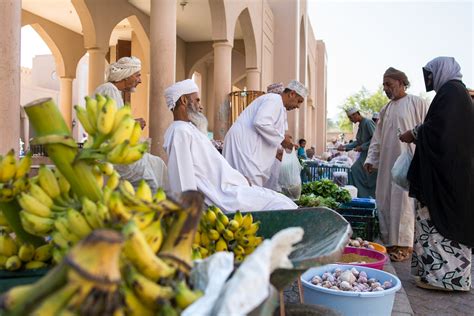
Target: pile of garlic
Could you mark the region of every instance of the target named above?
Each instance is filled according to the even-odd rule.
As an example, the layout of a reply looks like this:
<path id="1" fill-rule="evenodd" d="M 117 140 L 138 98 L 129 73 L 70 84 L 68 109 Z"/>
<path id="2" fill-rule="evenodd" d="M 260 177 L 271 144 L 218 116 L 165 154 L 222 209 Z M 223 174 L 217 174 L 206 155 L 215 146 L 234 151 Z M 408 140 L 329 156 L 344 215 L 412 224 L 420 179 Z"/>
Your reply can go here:
<path id="1" fill-rule="evenodd" d="M 355 267 L 349 270 L 343 270 L 337 267 L 332 273 L 328 271 L 324 272 L 321 276 L 317 275 L 311 279 L 311 284 L 333 290 L 359 292 L 371 292 L 382 291 L 391 288 L 393 285 L 391 281 L 386 281 L 382 284 L 374 278 L 369 278 L 364 270 L 359 272 Z"/>
<path id="2" fill-rule="evenodd" d="M 362 239 L 363 238 L 358 237 L 355 239 L 349 239 L 348 246 L 353 247 L 362 248 L 375 249 L 374 246 L 369 243 L 370 242 Z"/>

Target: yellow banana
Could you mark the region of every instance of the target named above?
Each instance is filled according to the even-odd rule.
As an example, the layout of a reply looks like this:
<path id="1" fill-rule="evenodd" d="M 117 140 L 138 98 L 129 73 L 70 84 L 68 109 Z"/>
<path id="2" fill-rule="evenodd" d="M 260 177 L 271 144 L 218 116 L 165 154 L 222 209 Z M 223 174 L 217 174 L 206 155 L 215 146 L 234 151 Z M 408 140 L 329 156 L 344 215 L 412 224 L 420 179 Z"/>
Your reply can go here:
<path id="1" fill-rule="evenodd" d="M 55 232 L 51 233 L 51 238 L 56 247 L 66 250 L 72 247 L 73 245 L 73 243 L 69 242 L 62 234 L 57 231 L 53 231 Z"/>
<path id="2" fill-rule="evenodd" d="M 3 183 L 7 182 L 15 176 L 17 168 L 17 162 L 15 157 L 15 153 L 13 149 L 11 149 L 3 158 L 0 162 L 0 182 L 4 182 Z"/>
<path id="3" fill-rule="evenodd" d="M 53 201 L 49 196 L 41 187 L 36 184 L 32 183 L 30 187 L 29 191 L 31 195 L 32 196 L 42 204 L 49 208 L 53 205 Z"/>
<path id="4" fill-rule="evenodd" d="M 92 168 L 92 172 L 96 180 L 96 182 L 100 189 L 101 188 L 102 188 L 104 184 L 104 178 L 103 174 L 99 168 L 97 167 L 99 166 L 95 166 Z"/>
<path id="5" fill-rule="evenodd" d="M 201 237 L 201 233 L 199 232 L 197 232 L 195 233 L 194 242 L 197 245 L 201 244 L 200 243 Z"/>
<path id="6" fill-rule="evenodd" d="M 103 227 L 103 223 L 98 216 L 97 211 L 97 205 L 86 197 L 85 196 L 82 200 L 82 212 L 88 223 L 93 229 L 97 229 L 98 228 Z"/>
<path id="7" fill-rule="evenodd" d="M 127 140 L 115 147 L 109 152 L 108 152 L 106 157 L 107 161 L 108 161 L 114 164 L 120 164 L 123 158 L 125 151 L 129 145 L 129 141 Z"/>
<path id="8" fill-rule="evenodd" d="M 20 258 L 16 255 L 9 257 L 6 262 L 5 265 L 6 270 L 11 271 L 15 271 L 21 268 L 22 264 Z"/>
<path id="9" fill-rule="evenodd" d="M 133 128 L 130 138 L 130 145 L 133 146 L 137 145 L 139 143 L 142 133 L 142 131 L 141 126 L 139 122 L 135 122 Z"/>
<path id="10" fill-rule="evenodd" d="M 211 241 L 207 234 L 206 233 L 202 233 L 201 236 L 200 245 L 203 247 L 208 247 L 210 245 Z"/>
<path id="11" fill-rule="evenodd" d="M 0 231 L 0 255 L 7 256 L 5 257 L 10 257 L 16 254 L 17 254 L 18 249 L 17 245 L 15 241 L 9 234 L 4 231 Z"/>
<path id="12" fill-rule="evenodd" d="M 248 237 L 249 243 L 249 245 L 253 247 L 256 247 L 262 243 L 263 239 L 263 237 L 250 236 Z"/>
<path id="13" fill-rule="evenodd" d="M 49 243 L 36 248 L 35 251 L 34 258 L 33 256 L 34 261 L 40 261 L 44 262 L 49 260 L 52 258 L 53 248 L 54 250 L 53 244 Z"/>
<path id="14" fill-rule="evenodd" d="M 35 251 L 35 247 L 31 244 L 26 243 L 21 245 L 18 251 L 18 257 L 19 257 L 21 261 L 26 262 L 31 261 L 34 255 Z"/>
<path id="15" fill-rule="evenodd" d="M 125 148 L 124 153 L 123 152 L 124 157 L 122 157 L 121 162 L 123 164 L 129 164 L 137 161 L 142 158 L 144 153 L 147 152 L 148 148 L 148 143 L 144 142 L 146 143 L 141 143 L 133 146 L 129 146 Z"/>
<path id="16" fill-rule="evenodd" d="M 99 111 L 97 119 L 97 129 L 101 134 L 105 135 L 109 134 L 112 130 L 114 124 L 114 120 L 117 109 L 115 100 L 108 96 L 106 97 L 107 101 L 106 102 Z"/>
<path id="17" fill-rule="evenodd" d="M 241 246 L 240 245 L 236 245 L 235 247 L 234 245 L 233 251 L 235 255 L 244 255 L 245 253 L 245 249 Z"/>
<path id="18" fill-rule="evenodd" d="M 205 215 L 206 218 L 209 223 L 213 225 L 215 224 L 217 217 L 215 213 L 209 209 L 207 209 Z"/>
<path id="19" fill-rule="evenodd" d="M 161 222 L 160 220 L 156 220 L 143 230 L 143 234 L 146 240 L 152 251 L 156 254 L 159 250 L 160 249 L 163 242 L 164 237 Z"/>
<path id="20" fill-rule="evenodd" d="M 96 94 L 97 106 L 97 113 L 99 113 L 104 105 L 107 101 L 106 97 L 102 96 L 104 95 Z"/>
<path id="21" fill-rule="evenodd" d="M 166 200 L 166 194 L 163 188 L 161 187 L 157 189 L 157 191 L 154 196 L 153 199 L 155 203 L 158 203 L 164 200 Z"/>
<path id="22" fill-rule="evenodd" d="M 121 190 L 133 196 L 135 196 L 135 190 L 132 184 L 127 180 L 122 180 L 120 184 Z"/>
<path id="23" fill-rule="evenodd" d="M 45 268 L 49 265 L 42 261 L 28 261 L 24 266 L 25 269 L 28 270 L 32 270 Z"/>
<path id="24" fill-rule="evenodd" d="M 5 268 L 5 264 L 8 259 L 8 257 L 4 255 L 0 255 L 0 269 L 4 269 Z"/>
<path id="25" fill-rule="evenodd" d="M 112 217 L 120 222 L 124 223 L 128 221 L 129 221 L 133 214 L 129 211 L 127 207 L 124 205 L 120 195 L 118 192 L 112 192 L 112 193 L 109 200 L 109 204 L 108 206 Z"/>
<path id="26" fill-rule="evenodd" d="M 38 200 L 31 195 L 22 192 L 18 198 L 18 201 L 22 209 L 27 212 L 41 217 L 50 217 L 52 216 L 52 212 L 50 208 L 43 204 Z"/>
<path id="27" fill-rule="evenodd" d="M 129 104 L 125 104 L 122 108 L 118 109 L 118 110 L 115 115 L 114 120 L 112 131 L 116 132 L 119 127 L 122 123 L 124 119 L 125 118 L 129 116 L 129 117 L 133 117 L 132 116 L 131 106 Z"/>
<path id="28" fill-rule="evenodd" d="M 124 299 L 126 311 L 126 314 L 132 316 L 153 316 L 157 313 L 154 310 L 143 304 L 139 298 L 135 295 L 132 289 L 125 285 L 122 286 L 122 291 Z"/>
<path id="29" fill-rule="evenodd" d="M 181 281 L 177 284 L 176 289 L 176 294 L 175 298 L 174 298 L 176 302 L 178 307 L 183 310 L 190 305 L 195 301 L 200 298 L 203 294 L 201 291 L 192 291 L 187 285 L 185 281 Z"/>
<path id="30" fill-rule="evenodd" d="M 143 213 L 141 213 L 141 212 L 134 215 L 133 218 L 133 219 L 141 231 L 142 229 L 142 231 L 152 223 L 155 218 L 156 213 L 152 211 L 149 212 Z"/>
<path id="31" fill-rule="evenodd" d="M 110 221 L 110 217 L 109 208 L 102 203 L 98 201 L 97 206 L 97 214 L 99 218 L 104 224 L 109 222 Z"/>
<path id="32" fill-rule="evenodd" d="M 92 232 L 92 229 L 87 222 L 85 218 L 81 213 L 74 209 L 70 208 L 66 211 L 66 218 L 68 223 L 68 227 L 70 231 L 82 239 L 88 235 Z"/>
<path id="33" fill-rule="evenodd" d="M 245 230 L 245 235 L 253 235 L 258 231 L 260 224 L 260 222 L 255 222 L 254 224 L 253 222 L 247 230 Z"/>
<path id="34" fill-rule="evenodd" d="M 146 305 L 151 308 L 155 309 L 159 307 L 159 302 L 163 300 L 171 300 L 174 296 L 174 291 L 172 287 L 166 286 L 161 286 L 146 277 L 142 274 L 138 272 L 134 267 L 128 266 L 126 272 L 127 283 L 131 286 L 136 296 Z"/>
<path id="35" fill-rule="evenodd" d="M 72 282 L 68 283 L 58 290 L 52 293 L 44 299 L 41 302 L 33 311 L 32 316 L 42 316 L 57 315 L 67 303 L 80 288 L 80 284 Z"/>
<path id="36" fill-rule="evenodd" d="M 218 220 L 217 219 L 215 223 L 216 225 L 216 230 L 221 234 L 223 233 L 226 228 L 224 224 Z"/>
<path id="37" fill-rule="evenodd" d="M 15 179 L 18 179 L 24 176 L 29 172 L 32 162 L 32 152 L 28 152 L 20 161 L 17 167 L 15 175 Z"/>
<path id="38" fill-rule="evenodd" d="M 88 115 L 86 109 L 78 105 L 74 105 L 74 108 L 76 112 L 76 115 L 87 134 L 94 136 L 96 133 L 96 126 L 95 122 L 93 122 L 89 121 Z"/>
<path id="39" fill-rule="evenodd" d="M 39 184 L 44 191 L 52 198 L 54 199 L 60 195 L 60 190 L 58 182 L 52 170 L 45 166 L 46 165 L 41 165 L 38 172 L 38 180 Z"/>
<path id="40" fill-rule="evenodd" d="M 9 223 L 7 219 L 3 213 L 1 209 L 0 210 L 0 226 L 8 227 L 9 225 Z"/>
<path id="41" fill-rule="evenodd" d="M 209 231 L 207 233 L 208 238 L 211 240 L 215 241 L 219 240 L 220 236 L 220 234 L 217 230 L 211 229 L 209 229 Z"/>
<path id="42" fill-rule="evenodd" d="M 234 240 L 234 236 L 233 232 L 227 229 L 225 229 L 222 235 L 225 240 L 230 241 Z"/>
<path id="43" fill-rule="evenodd" d="M 117 171 L 113 171 L 111 175 L 109 177 L 106 183 L 106 187 L 110 188 L 111 190 L 115 190 L 119 184 L 120 179 L 120 175 Z"/>
<path id="44" fill-rule="evenodd" d="M 68 249 L 63 249 L 56 247 L 54 247 L 52 251 L 52 261 L 56 264 L 57 264 L 61 263 L 64 257 L 66 256 Z"/>
<path id="45" fill-rule="evenodd" d="M 251 214 L 249 213 L 247 213 L 243 218 L 242 222 L 241 227 L 245 230 L 249 229 L 253 221 L 253 218 Z"/>
<path id="46" fill-rule="evenodd" d="M 135 125 L 135 120 L 129 115 L 124 118 L 113 133 L 109 141 L 108 147 L 112 148 L 125 141 L 125 140 L 129 140 L 132 134 L 134 125 Z"/>
<path id="47" fill-rule="evenodd" d="M 113 164 L 109 163 L 111 162 L 104 161 L 104 162 L 99 163 L 98 166 L 102 173 L 108 176 L 110 176 L 113 174 L 114 170 Z"/>
<path id="48" fill-rule="evenodd" d="M 245 257 L 244 255 L 240 254 L 238 256 L 237 254 L 234 258 L 234 259 L 236 263 L 240 263 L 244 261 Z"/>
<path id="49" fill-rule="evenodd" d="M 242 247 L 246 247 L 250 246 L 250 240 L 246 237 L 242 237 L 238 239 L 237 240 L 238 244 L 242 246 Z"/>
<path id="50" fill-rule="evenodd" d="M 81 238 L 73 233 L 70 229 L 68 220 L 64 217 L 59 217 L 61 218 L 56 219 L 54 223 L 54 225 L 57 231 L 72 245 L 73 245 L 78 242 Z"/>
<path id="51" fill-rule="evenodd" d="M 135 196 L 140 199 L 147 202 L 152 202 L 153 198 L 153 195 L 151 189 L 146 181 L 142 179 L 139 183 L 136 191 Z"/>
<path id="52" fill-rule="evenodd" d="M 68 196 L 69 192 L 71 187 L 70 184 L 61 172 L 56 168 L 54 169 L 53 170 L 54 175 L 55 174 L 58 184 L 60 191 L 62 194 Z"/>
<path id="53" fill-rule="evenodd" d="M 233 232 L 237 231 L 239 227 L 239 222 L 234 219 L 233 219 L 229 221 L 228 228 L 230 230 Z"/>
<path id="54" fill-rule="evenodd" d="M 25 230 L 31 234 L 37 236 L 42 236 L 42 237 L 46 236 L 53 230 L 54 224 L 54 219 L 42 217 L 35 215 L 25 211 L 20 211 L 19 215 L 20 215 L 21 222 Z"/>
<path id="55" fill-rule="evenodd" d="M 221 238 L 217 241 L 216 246 L 216 251 L 226 251 L 228 250 L 227 243 L 223 238 Z"/>
<path id="56" fill-rule="evenodd" d="M 240 227 L 240 225 L 242 225 L 243 220 L 243 216 L 241 212 L 239 211 L 241 210 L 237 210 L 234 216 L 233 220 L 237 221 Z"/>
<path id="57" fill-rule="evenodd" d="M 229 218 L 224 214 L 220 212 L 218 213 L 217 214 L 217 219 L 225 226 L 227 226 L 229 222 Z"/>
<path id="58" fill-rule="evenodd" d="M 96 99 L 88 96 L 85 97 L 86 105 L 85 105 L 88 121 L 91 122 L 94 128 L 96 127 L 94 123 L 97 122 L 98 108 L 98 103 Z"/>
<path id="59" fill-rule="evenodd" d="M 251 254 L 255 249 L 255 247 L 250 246 L 248 247 L 243 248 L 245 249 L 245 255 L 247 256 Z"/>
<path id="60" fill-rule="evenodd" d="M 162 277 L 167 277 L 171 275 L 175 272 L 175 269 L 156 256 L 155 254 L 148 244 L 143 233 L 138 228 L 134 222 L 132 220 L 123 227 L 123 233 L 126 239 L 123 247 L 123 251 L 126 257 L 136 266 L 139 271 L 152 280 L 155 281 Z"/>

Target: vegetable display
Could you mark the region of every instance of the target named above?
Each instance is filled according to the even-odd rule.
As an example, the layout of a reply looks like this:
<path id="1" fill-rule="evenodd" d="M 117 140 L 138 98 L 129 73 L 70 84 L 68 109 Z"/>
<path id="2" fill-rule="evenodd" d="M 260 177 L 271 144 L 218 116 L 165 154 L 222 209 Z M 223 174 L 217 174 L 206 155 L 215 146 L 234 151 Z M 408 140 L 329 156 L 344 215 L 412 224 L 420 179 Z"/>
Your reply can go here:
<path id="1" fill-rule="evenodd" d="M 328 179 L 324 179 L 304 184 L 303 183 L 302 190 L 302 194 L 300 198 L 297 202 L 298 206 L 308 207 L 325 206 L 334 209 L 338 208 L 340 203 L 345 203 L 351 201 L 351 196 L 349 192 L 345 189 L 339 187 L 332 181 Z"/>

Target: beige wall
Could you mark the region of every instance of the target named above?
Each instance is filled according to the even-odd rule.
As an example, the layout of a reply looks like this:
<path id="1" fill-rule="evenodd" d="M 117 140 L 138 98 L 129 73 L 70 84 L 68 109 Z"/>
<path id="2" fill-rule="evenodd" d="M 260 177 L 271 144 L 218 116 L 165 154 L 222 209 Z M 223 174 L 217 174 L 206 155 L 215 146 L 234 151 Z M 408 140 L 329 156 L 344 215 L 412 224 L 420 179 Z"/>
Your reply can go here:
<path id="1" fill-rule="evenodd" d="M 327 82 L 327 58 L 325 45 L 323 41 L 319 40 L 317 42 L 317 83 L 316 90 L 317 88 L 316 99 L 317 119 L 318 133 L 316 143 L 316 153 L 320 154 L 325 151 L 326 135 L 327 104 L 327 88 L 326 90 Z"/>

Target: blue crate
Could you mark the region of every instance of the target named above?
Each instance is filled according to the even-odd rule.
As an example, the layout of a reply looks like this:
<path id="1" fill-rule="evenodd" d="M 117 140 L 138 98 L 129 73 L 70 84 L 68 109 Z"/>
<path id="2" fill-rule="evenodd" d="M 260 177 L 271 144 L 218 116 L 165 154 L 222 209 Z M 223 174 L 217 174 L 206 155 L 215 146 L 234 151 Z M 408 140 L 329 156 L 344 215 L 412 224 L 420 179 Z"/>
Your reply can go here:
<path id="1" fill-rule="evenodd" d="M 366 208 L 371 209 L 376 208 L 376 200 L 371 198 L 354 198 L 349 202 L 345 203 L 340 206 L 347 208 L 353 207 L 364 208 Z"/>
<path id="2" fill-rule="evenodd" d="M 333 176 L 334 172 L 346 172 L 348 176 L 348 184 L 353 184 L 351 168 L 347 167 L 339 166 L 328 166 L 320 165 L 316 163 L 307 162 L 306 167 L 302 172 L 302 183 L 317 181 L 323 179 L 328 179 L 333 180 Z"/>

